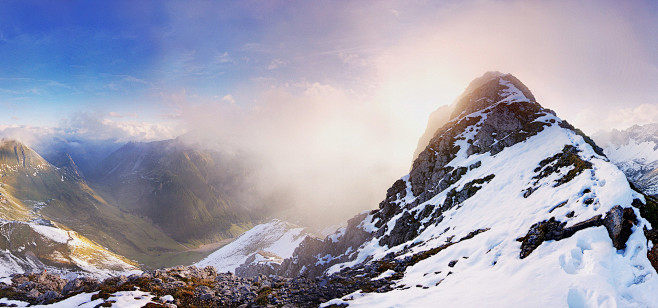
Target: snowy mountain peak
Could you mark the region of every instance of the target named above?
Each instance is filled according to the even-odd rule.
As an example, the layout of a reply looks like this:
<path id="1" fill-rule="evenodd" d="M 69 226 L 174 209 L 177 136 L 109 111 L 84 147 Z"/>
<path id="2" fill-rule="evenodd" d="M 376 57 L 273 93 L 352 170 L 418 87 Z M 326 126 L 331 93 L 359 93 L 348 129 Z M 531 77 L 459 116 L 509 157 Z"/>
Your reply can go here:
<path id="1" fill-rule="evenodd" d="M 455 119 L 493 106 L 494 104 L 506 102 L 535 102 L 535 98 L 528 88 L 519 80 L 511 74 L 503 74 L 499 72 L 489 72 L 471 82 L 464 92 L 459 98 L 455 104 L 451 119 Z"/>
<path id="2" fill-rule="evenodd" d="M 476 117 L 478 112 L 485 113 L 496 105 L 502 103 L 517 103 L 536 104 L 535 98 L 531 92 L 522 82 L 512 75 L 494 71 L 486 73 L 482 76 L 473 80 L 465 90 L 456 100 L 453 104 L 441 106 L 430 115 L 426 131 L 422 135 L 419 140 L 418 146 L 414 154 L 414 159 L 418 157 L 428 144 L 431 139 L 436 136 L 439 128 L 452 121 L 456 121 L 465 117 Z"/>
<path id="3" fill-rule="evenodd" d="M 306 238 L 291 257 L 282 263 L 280 275 L 340 275 L 375 281 L 385 280 L 393 284 L 393 291 L 382 287 L 375 292 L 362 290 L 329 303 L 356 306 L 428 306 L 441 302 L 447 305 L 484 306 L 494 302 L 506 307 L 521 303 L 537 306 L 560 306 L 575 305 L 646 306 L 651 302 L 650 293 L 658 288 L 658 276 L 649 259 L 658 259 L 658 249 L 651 249 L 647 239 L 657 240 L 658 236 L 652 235 L 651 225 L 646 218 L 658 213 L 652 201 L 631 188 L 623 173 L 606 158 L 590 138 L 537 103 L 529 90 L 512 75 L 489 73 L 474 82 L 458 101 L 451 120 L 438 129 L 413 164 L 410 173 L 393 183 L 377 210 L 356 216 L 345 227 L 323 240 Z M 473 294 L 473 288 L 487 292 Z M 514 298 L 514 302 L 503 302 L 507 297 Z"/>

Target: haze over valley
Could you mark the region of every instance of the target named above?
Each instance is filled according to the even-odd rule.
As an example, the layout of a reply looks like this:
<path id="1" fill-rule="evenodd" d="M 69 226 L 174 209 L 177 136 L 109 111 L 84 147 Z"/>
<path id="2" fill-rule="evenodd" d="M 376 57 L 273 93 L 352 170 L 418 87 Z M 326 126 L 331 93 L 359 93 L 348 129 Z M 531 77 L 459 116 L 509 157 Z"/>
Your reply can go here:
<path id="1" fill-rule="evenodd" d="M 648 307 L 658 306 L 658 114 L 658 5 L 652 1 L 615 2 L 457 1 L 301 2 L 297 1 L 193 2 L 130 1 L 49 3 L 9 1 L 0 5 L 0 306 L 107 307 L 368 307 L 489 306 Z"/>

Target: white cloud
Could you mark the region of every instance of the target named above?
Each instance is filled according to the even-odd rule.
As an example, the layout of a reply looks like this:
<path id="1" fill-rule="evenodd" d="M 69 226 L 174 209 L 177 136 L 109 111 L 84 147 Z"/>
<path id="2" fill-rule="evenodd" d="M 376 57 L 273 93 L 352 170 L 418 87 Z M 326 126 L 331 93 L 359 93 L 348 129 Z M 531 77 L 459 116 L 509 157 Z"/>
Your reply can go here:
<path id="1" fill-rule="evenodd" d="M 641 125 L 653 123 L 657 123 L 658 117 L 658 103 L 655 104 L 643 104 L 633 107 L 621 108 L 617 108 L 610 110 L 600 111 L 602 110 L 587 109 L 582 111 L 573 117 L 573 123 L 579 123 L 579 127 L 589 134 L 595 133 L 599 130 L 609 131 L 613 129 L 623 130 L 634 125 Z"/>
<path id="2" fill-rule="evenodd" d="M 114 118 L 118 118 L 131 117 L 136 118 L 138 117 L 137 113 L 126 113 L 124 114 L 116 112 L 109 112 L 107 115 Z"/>
<path id="3" fill-rule="evenodd" d="M 97 140 L 102 140 L 109 139 L 123 142 L 130 141 L 148 141 L 168 139 L 178 136 L 181 132 L 176 130 L 173 124 L 156 123 L 145 121 L 127 120 L 126 117 L 136 118 L 137 114 L 130 114 L 124 115 L 114 112 L 107 113 L 93 112 L 79 112 L 62 121 L 57 130 L 62 132 L 67 136 Z"/>
<path id="4" fill-rule="evenodd" d="M 375 207 L 383 197 L 388 186 L 408 169 L 417 138 L 408 138 L 409 132 L 402 124 L 398 115 L 381 108 L 374 103 L 336 86 L 317 82 L 311 83 L 301 82 L 293 84 L 273 86 L 259 95 L 255 103 L 250 105 L 233 104 L 227 99 L 207 100 L 203 101 L 190 97 L 178 97 L 182 118 L 190 130 L 206 144 L 215 144 L 223 151 L 248 154 L 256 157 L 259 162 L 257 185 L 263 194 L 286 193 L 297 214 L 291 216 L 315 222 L 334 219 L 341 221 L 362 210 Z"/>
<path id="5" fill-rule="evenodd" d="M 268 70 L 274 70 L 281 67 L 282 66 L 286 64 L 286 62 L 281 59 L 276 58 L 278 59 L 273 59 L 268 66 Z"/>
<path id="6" fill-rule="evenodd" d="M 229 54 L 228 52 L 224 52 L 224 53 L 215 56 L 215 62 L 219 64 L 230 63 L 235 63 L 233 59 Z"/>
<path id="7" fill-rule="evenodd" d="M 234 105 L 236 102 L 234 98 L 231 94 L 229 94 L 222 97 L 222 101 L 224 101 Z"/>
<path id="8" fill-rule="evenodd" d="M 132 83 L 137 83 L 147 85 L 152 85 L 151 83 L 147 81 L 133 76 L 127 75 L 122 79 L 122 81 Z"/>
<path id="9" fill-rule="evenodd" d="M 0 125 L 0 138 L 14 139 L 20 141 L 29 146 L 34 146 L 40 143 L 49 141 L 52 137 L 57 131 L 56 129 L 47 127 L 39 127 L 27 125 Z"/>
<path id="10" fill-rule="evenodd" d="M 59 138 L 67 139 L 112 140 L 116 142 L 139 141 L 151 141 L 175 138 L 184 132 L 173 122 L 161 123 L 155 123 L 147 121 L 136 121 L 137 114 L 121 114 L 114 112 L 107 113 L 95 112 L 80 112 L 72 115 L 68 118 L 62 120 L 60 124 L 53 127 L 22 125 L 0 125 L 0 138 L 16 139 L 32 147 L 46 146 Z"/>

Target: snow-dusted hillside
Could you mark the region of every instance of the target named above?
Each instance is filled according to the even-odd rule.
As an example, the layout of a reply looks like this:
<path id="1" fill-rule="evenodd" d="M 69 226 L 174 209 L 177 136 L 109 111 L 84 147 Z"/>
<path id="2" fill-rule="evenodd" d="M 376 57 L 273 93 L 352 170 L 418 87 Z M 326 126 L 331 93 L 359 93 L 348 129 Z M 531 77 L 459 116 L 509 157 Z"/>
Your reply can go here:
<path id="1" fill-rule="evenodd" d="M 598 144 L 602 146 L 607 157 L 621 169 L 628 177 L 632 181 L 647 194 L 658 195 L 658 124 L 650 124 L 641 126 L 637 125 L 623 131 L 615 130 L 608 132 L 602 132 L 595 135 L 594 138 Z"/>
<path id="2" fill-rule="evenodd" d="M 258 225 L 243 234 L 233 241 L 214 252 L 204 259 L 195 264 L 197 267 L 213 266 L 220 272 L 235 272 L 238 267 L 252 257 L 249 263 L 269 263 L 280 264 L 282 260 L 291 256 L 294 250 L 307 235 L 302 228 L 280 220 L 274 220 L 268 223 Z"/>
<path id="3" fill-rule="evenodd" d="M 74 231 L 68 231 L 42 220 L 30 222 L 12 221 L 0 219 L 0 277 L 5 277 L 15 273 L 40 272 L 45 269 L 51 272 L 98 277 L 108 277 L 112 275 L 125 274 L 138 271 L 138 268 L 126 259 L 109 251 Z"/>
<path id="4" fill-rule="evenodd" d="M 85 222 L 94 221 L 93 213 L 82 209 L 82 205 L 93 205 L 89 207 L 98 210 L 89 200 L 92 196 L 86 184 L 75 179 L 65 172 L 51 165 L 30 148 L 17 141 L 2 139 L 0 143 L 0 277 L 16 273 L 48 271 L 66 274 L 83 274 L 88 276 L 103 277 L 138 270 L 129 260 L 112 252 L 81 234 L 69 229 L 67 225 L 55 221 L 43 212 L 52 209 L 59 214 L 74 211 L 85 212 L 79 216 L 71 214 L 63 220 L 68 223 L 82 217 L 86 217 Z"/>
<path id="5" fill-rule="evenodd" d="M 291 259 L 284 261 L 280 273 L 292 276 L 302 273 L 310 275 L 335 273 L 341 277 L 371 277 L 372 281 L 383 279 L 394 281 L 394 290 L 366 288 L 328 303 L 348 304 L 352 307 L 425 307 L 438 305 L 468 307 L 500 306 L 617 307 L 649 307 L 657 305 L 658 276 L 648 257 L 656 258 L 656 252 L 647 236 L 657 239 L 649 230 L 653 227 L 642 215 L 650 210 L 642 194 L 632 190 L 624 174 L 604 157 L 601 150 L 587 137 L 547 109 L 542 108 L 524 84 L 510 74 L 488 73 L 471 84 L 457 103 L 449 122 L 437 131 L 427 147 L 414 162 L 411 172 L 394 183 L 378 210 L 355 218 L 343 229 L 321 241 L 306 239 Z"/>

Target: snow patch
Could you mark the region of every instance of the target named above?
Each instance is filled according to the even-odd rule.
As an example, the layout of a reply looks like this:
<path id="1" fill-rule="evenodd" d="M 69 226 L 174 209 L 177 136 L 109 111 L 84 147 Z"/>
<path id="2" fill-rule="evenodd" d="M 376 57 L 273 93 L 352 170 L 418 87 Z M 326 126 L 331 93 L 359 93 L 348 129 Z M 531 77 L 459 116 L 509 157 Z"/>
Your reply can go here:
<path id="1" fill-rule="evenodd" d="M 230 243 L 220 248 L 204 259 L 195 264 L 197 267 L 213 266 L 220 272 L 233 272 L 251 256 L 261 251 L 265 251 L 275 254 L 282 259 L 291 257 L 295 249 L 307 235 L 303 228 L 278 220 L 274 220 L 269 223 L 258 225 L 243 234 Z"/>

